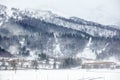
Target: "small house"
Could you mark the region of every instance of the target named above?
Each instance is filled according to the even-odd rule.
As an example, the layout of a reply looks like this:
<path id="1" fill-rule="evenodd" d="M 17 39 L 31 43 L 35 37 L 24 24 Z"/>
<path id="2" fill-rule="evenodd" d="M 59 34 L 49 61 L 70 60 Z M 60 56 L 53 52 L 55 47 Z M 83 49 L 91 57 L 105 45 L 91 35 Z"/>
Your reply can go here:
<path id="1" fill-rule="evenodd" d="M 108 68 L 115 68 L 116 64 L 117 63 L 106 61 L 95 61 L 93 62 L 86 62 L 82 64 L 82 68 L 89 69 L 95 69 Z"/>

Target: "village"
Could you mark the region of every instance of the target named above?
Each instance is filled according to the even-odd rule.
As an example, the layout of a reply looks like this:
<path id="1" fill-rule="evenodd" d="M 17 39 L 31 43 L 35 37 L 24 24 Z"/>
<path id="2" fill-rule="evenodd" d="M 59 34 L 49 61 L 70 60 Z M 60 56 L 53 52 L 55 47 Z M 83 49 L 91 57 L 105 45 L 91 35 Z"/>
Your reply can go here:
<path id="1" fill-rule="evenodd" d="M 96 60 L 84 59 L 85 58 L 78 59 L 78 58 L 74 60 L 75 59 L 70 58 L 64 59 L 57 59 L 41 60 L 30 60 L 23 58 L 5 58 L 1 57 L 0 60 L 0 70 L 22 70 L 33 69 L 37 69 L 35 70 L 40 69 L 68 69 L 76 67 L 78 67 L 78 69 L 120 69 L 120 64 L 114 63 L 116 62 L 108 61 L 100 61 Z"/>

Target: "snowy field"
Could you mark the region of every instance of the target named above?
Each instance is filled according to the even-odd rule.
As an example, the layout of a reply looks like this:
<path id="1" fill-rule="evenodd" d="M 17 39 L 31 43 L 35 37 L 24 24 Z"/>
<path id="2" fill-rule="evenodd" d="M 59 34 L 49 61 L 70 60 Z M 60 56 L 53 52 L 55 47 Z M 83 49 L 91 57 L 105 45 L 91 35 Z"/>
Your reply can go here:
<path id="1" fill-rule="evenodd" d="M 115 69 L 113 70 L 108 69 L 108 70 L 103 69 L 93 70 L 85 70 L 81 69 L 77 70 L 73 69 L 75 70 L 17 70 L 16 72 L 11 70 L 7 71 L 0 71 L 0 80 L 120 80 L 120 70 Z"/>

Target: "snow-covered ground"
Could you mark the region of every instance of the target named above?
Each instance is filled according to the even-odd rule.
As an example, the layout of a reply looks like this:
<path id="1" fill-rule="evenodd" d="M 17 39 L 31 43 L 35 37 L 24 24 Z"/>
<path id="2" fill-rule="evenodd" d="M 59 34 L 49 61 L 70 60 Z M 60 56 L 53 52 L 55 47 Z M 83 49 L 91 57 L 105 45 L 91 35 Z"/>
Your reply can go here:
<path id="1" fill-rule="evenodd" d="M 11 70 L 12 71 L 0 71 L 0 80 L 120 80 L 120 70 L 114 70 L 116 69 L 112 70 L 108 69 L 109 70 L 102 69 L 92 70 L 94 69 L 90 70 L 86 70 L 80 69 L 79 70 L 75 69 L 73 70 L 17 70 L 16 72 Z"/>

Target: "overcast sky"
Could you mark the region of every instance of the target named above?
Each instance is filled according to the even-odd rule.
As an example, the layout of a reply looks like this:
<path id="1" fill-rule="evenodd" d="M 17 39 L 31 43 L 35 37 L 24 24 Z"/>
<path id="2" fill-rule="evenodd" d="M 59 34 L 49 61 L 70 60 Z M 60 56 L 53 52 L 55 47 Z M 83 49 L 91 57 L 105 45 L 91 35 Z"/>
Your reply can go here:
<path id="1" fill-rule="evenodd" d="M 11 6 L 21 8 L 32 8 L 36 9 L 49 10 L 59 13 L 63 15 L 70 16 L 74 16 L 82 18 L 88 20 L 97 22 L 108 25 L 119 25 L 120 27 L 120 0 L 0 0 L 0 3 L 3 4 Z"/>

